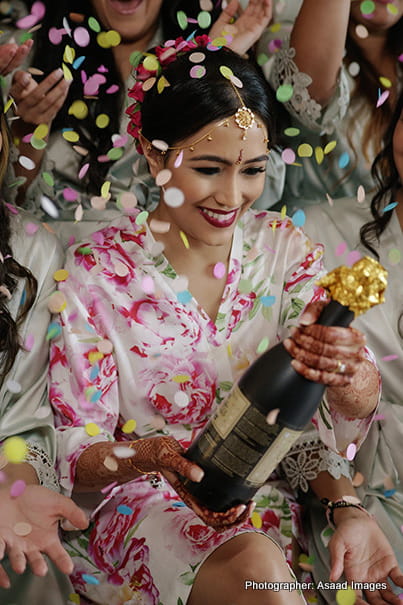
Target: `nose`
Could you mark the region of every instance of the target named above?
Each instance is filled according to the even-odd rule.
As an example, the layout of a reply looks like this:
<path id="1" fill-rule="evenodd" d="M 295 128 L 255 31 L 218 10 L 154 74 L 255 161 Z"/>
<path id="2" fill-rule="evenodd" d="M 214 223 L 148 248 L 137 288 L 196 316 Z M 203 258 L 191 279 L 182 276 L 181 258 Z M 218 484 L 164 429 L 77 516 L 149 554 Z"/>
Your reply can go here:
<path id="1" fill-rule="evenodd" d="M 214 198 L 218 205 L 223 207 L 223 209 L 226 208 L 231 209 L 239 207 L 242 203 L 242 199 L 243 197 L 240 184 L 237 178 L 232 176 L 223 180 L 220 184 L 220 186 L 214 194 Z"/>

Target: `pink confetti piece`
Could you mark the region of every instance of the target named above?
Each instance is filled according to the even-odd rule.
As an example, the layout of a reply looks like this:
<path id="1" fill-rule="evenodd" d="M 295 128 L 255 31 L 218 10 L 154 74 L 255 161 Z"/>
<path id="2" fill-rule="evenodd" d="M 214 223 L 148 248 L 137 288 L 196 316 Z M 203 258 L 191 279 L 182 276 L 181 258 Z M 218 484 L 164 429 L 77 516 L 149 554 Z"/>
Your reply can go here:
<path id="1" fill-rule="evenodd" d="M 109 94 L 113 94 L 119 91 L 119 86 L 115 84 L 113 85 L 112 85 L 106 89 L 106 93 Z"/>
<path id="2" fill-rule="evenodd" d="M 296 156 L 294 151 L 290 148 L 287 148 L 282 151 L 281 157 L 285 164 L 292 164 L 295 162 Z"/>
<path id="3" fill-rule="evenodd" d="M 79 179 L 85 178 L 84 177 L 87 173 L 90 165 L 88 162 L 81 167 L 79 172 L 78 175 Z"/>
<path id="4" fill-rule="evenodd" d="M 32 235 L 34 234 L 38 231 L 39 227 L 40 226 L 36 224 L 30 222 L 26 224 L 25 229 L 25 230 L 28 235 Z"/>
<path id="5" fill-rule="evenodd" d="M 356 454 L 357 448 L 355 444 L 354 443 L 350 443 L 347 448 L 346 451 L 346 458 L 351 461 L 352 460 L 353 460 Z"/>
<path id="6" fill-rule="evenodd" d="M 346 260 L 348 265 L 351 266 L 357 261 L 360 260 L 362 255 L 357 251 L 352 251 L 347 255 L 347 259 Z"/>
<path id="7" fill-rule="evenodd" d="M 346 242 L 342 242 L 336 247 L 336 251 L 335 252 L 337 256 L 339 256 L 343 255 L 347 248 L 347 246 Z"/>
<path id="8" fill-rule="evenodd" d="M 390 92 L 389 90 L 385 90 L 379 97 L 377 101 L 376 106 L 377 108 L 384 104 L 385 102 L 388 98 L 390 94 Z"/>
<path id="9" fill-rule="evenodd" d="M 73 37 L 77 45 L 81 47 L 87 47 L 90 41 L 90 36 L 88 30 L 83 27 L 78 27 L 74 30 L 73 35 Z"/>
<path id="10" fill-rule="evenodd" d="M 87 79 L 84 84 L 84 96 L 93 96 L 98 94 L 99 90 L 99 86 L 105 83 L 106 79 L 104 75 L 98 74 L 94 74 Z"/>
<path id="11" fill-rule="evenodd" d="M 30 351 L 31 351 L 34 345 L 34 340 L 35 342 L 34 335 L 32 334 L 28 334 L 24 342 L 24 346 L 25 350 Z"/>
<path id="12" fill-rule="evenodd" d="M 175 160 L 174 164 L 175 168 L 177 168 L 182 164 L 183 156 L 183 149 L 178 155 Z"/>
<path id="13" fill-rule="evenodd" d="M 199 79 L 203 77 L 206 73 L 206 68 L 202 65 L 194 65 L 190 70 L 190 77 L 195 79 Z"/>
<path id="14" fill-rule="evenodd" d="M 374 416 L 374 421 L 378 421 L 383 420 L 385 419 L 385 415 L 383 414 L 378 414 Z"/>
<path id="15" fill-rule="evenodd" d="M 49 39 L 52 44 L 57 45 L 61 43 L 63 35 L 67 32 L 63 29 L 64 28 L 58 29 L 53 27 L 49 29 L 48 35 Z"/>
<path id="16" fill-rule="evenodd" d="M 128 135 L 118 135 L 116 138 L 115 134 L 112 138 L 113 143 L 113 147 L 119 148 L 120 147 L 124 147 L 126 144 L 128 140 Z"/>
<path id="17" fill-rule="evenodd" d="M 67 187 L 63 189 L 63 196 L 66 201 L 70 201 L 73 202 L 77 200 L 78 198 L 78 192 L 75 190 L 69 187 Z"/>
<path id="18" fill-rule="evenodd" d="M 21 495 L 25 491 L 26 487 L 26 482 L 20 479 L 18 480 L 17 480 L 11 485 L 10 490 L 10 496 L 14 498 L 16 498 Z"/>
<path id="19" fill-rule="evenodd" d="M 220 279 L 224 277 L 226 272 L 226 268 L 225 264 L 221 262 L 217 262 L 214 266 L 213 270 L 213 274 L 215 278 Z"/>
<path id="20" fill-rule="evenodd" d="M 21 29 L 29 29 L 38 23 L 44 16 L 46 11 L 45 6 L 42 2 L 38 1 L 33 4 L 31 8 L 31 14 L 24 17 L 17 21 L 16 26 Z"/>
<path id="21" fill-rule="evenodd" d="M 145 294 L 151 295 L 154 293 L 155 289 L 154 280 L 149 276 L 144 276 L 141 283 L 142 290 L 143 290 Z"/>
<path id="22" fill-rule="evenodd" d="M 387 361 L 392 361 L 398 359 L 398 355 L 394 354 L 390 355 L 382 357 L 382 361 L 389 362 Z"/>

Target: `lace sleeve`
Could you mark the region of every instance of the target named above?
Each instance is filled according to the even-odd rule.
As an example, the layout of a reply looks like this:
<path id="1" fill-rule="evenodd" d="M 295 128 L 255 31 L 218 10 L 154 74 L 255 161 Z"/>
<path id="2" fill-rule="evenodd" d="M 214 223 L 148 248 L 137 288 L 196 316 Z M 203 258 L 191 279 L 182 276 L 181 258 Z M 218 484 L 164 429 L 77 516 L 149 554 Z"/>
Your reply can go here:
<path id="1" fill-rule="evenodd" d="M 348 461 L 326 447 L 321 441 L 316 438 L 307 439 L 305 433 L 291 449 L 281 463 L 281 467 L 287 478 L 292 489 L 307 492 L 309 488 L 309 481 L 314 480 L 320 472 L 327 471 L 333 478 L 338 479 L 342 476 L 350 478 L 350 464 Z"/>
<path id="2" fill-rule="evenodd" d="M 350 96 L 350 88 L 346 71 L 342 68 L 339 76 L 334 95 L 325 108 L 311 98 L 308 89 L 313 80 L 308 74 L 300 72 L 294 60 L 295 56 L 295 48 L 290 48 L 288 42 L 276 53 L 272 67 L 266 75 L 276 91 L 280 85 L 290 84 L 294 90 L 291 99 L 284 104 L 288 112 L 311 131 L 323 134 L 331 134 L 344 117 L 348 108 Z"/>
<path id="3" fill-rule="evenodd" d="M 33 467 L 37 474 L 40 485 L 42 485 L 54 491 L 59 492 L 60 489 L 54 466 L 49 456 L 38 444 L 27 441 L 28 451 L 25 461 Z"/>

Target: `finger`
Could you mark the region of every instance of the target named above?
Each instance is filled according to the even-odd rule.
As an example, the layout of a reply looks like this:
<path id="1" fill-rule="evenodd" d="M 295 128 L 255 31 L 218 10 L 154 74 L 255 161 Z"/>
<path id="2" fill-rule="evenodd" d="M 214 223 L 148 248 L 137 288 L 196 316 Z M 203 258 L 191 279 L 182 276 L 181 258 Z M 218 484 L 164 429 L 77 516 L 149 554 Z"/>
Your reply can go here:
<path id="1" fill-rule="evenodd" d="M 55 493 L 54 512 L 55 516 L 66 519 L 77 529 L 85 529 L 88 527 L 89 521 L 86 515 L 83 510 L 78 507 L 71 499 L 64 496 L 60 494 Z"/>
<path id="2" fill-rule="evenodd" d="M 72 573 L 74 568 L 74 564 L 71 558 L 65 550 L 59 540 L 60 539 L 56 539 L 51 545 L 44 549 L 45 554 L 51 559 L 61 572 L 68 575 Z"/>
<path id="3" fill-rule="evenodd" d="M 358 349 L 365 346 L 365 335 L 360 331 L 353 327 L 325 326 L 316 323 L 309 326 L 301 327 L 291 331 L 296 333 L 298 332 L 319 341 L 332 345 L 339 345 Z"/>
<path id="4" fill-rule="evenodd" d="M 344 569 L 345 546 L 343 541 L 336 539 L 331 539 L 329 543 L 329 547 L 331 567 L 329 577 L 330 581 L 334 582 L 338 580 L 342 574 Z"/>
<path id="5" fill-rule="evenodd" d="M 66 98 L 69 88 L 69 83 L 65 80 L 60 80 L 51 90 L 44 95 L 39 96 L 38 91 L 35 91 L 35 99 L 37 99 L 37 103 L 35 103 L 35 107 L 38 114 L 43 116 L 47 113 L 56 114 Z"/>
<path id="6" fill-rule="evenodd" d="M 284 347 L 293 358 L 300 361 L 309 367 L 330 372 L 340 372 L 352 376 L 357 372 L 362 363 L 362 361 L 360 357 L 356 355 L 352 358 L 342 354 L 339 349 L 331 356 L 326 356 L 323 354 L 318 354 L 297 346 L 295 342 L 290 339 L 286 339 L 283 343 Z"/>
<path id="7" fill-rule="evenodd" d="M 21 574 L 25 571 L 26 565 L 26 558 L 24 553 L 19 545 L 12 545 L 8 550 L 8 555 L 11 567 L 17 574 Z"/>
<path id="8" fill-rule="evenodd" d="M 401 569 L 397 566 L 390 571 L 389 576 L 394 583 L 395 584 L 400 587 L 403 587 L 403 575 Z"/>
<path id="9" fill-rule="evenodd" d="M 45 95 L 58 83 L 62 80 L 63 76 L 63 71 L 60 67 L 49 74 L 38 84 L 37 89 L 37 94 L 41 96 Z"/>
<path id="10" fill-rule="evenodd" d="M 309 380 L 330 386 L 346 386 L 352 383 L 352 377 L 349 375 L 341 373 L 328 372 L 324 370 L 315 369 L 307 366 L 302 362 L 294 358 L 291 362 L 291 366 L 300 374 Z"/>
<path id="11" fill-rule="evenodd" d="M 48 567 L 46 562 L 39 550 L 35 549 L 27 552 L 26 557 L 28 564 L 35 575 L 40 576 L 45 576 L 48 571 Z"/>
<path id="12" fill-rule="evenodd" d="M 328 300 L 316 301 L 308 304 L 300 317 L 299 322 L 300 326 L 307 326 L 315 323 L 318 319 L 324 307 L 328 305 L 331 299 Z"/>
<path id="13" fill-rule="evenodd" d="M 316 330 L 317 324 L 306 328 L 291 328 L 290 333 L 290 338 L 303 348 L 328 357 L 332 357 L 337 353 L 342 356 L 346 356 L 353 357 L 357 356 L 364 359 L 364 344 L 365 338 L 362 334 L 358 335 L 352 331 L 346 334 L 344 333 L 345 328 L 340 328 L 344 332 L 337 331 L 326 332 L 325 334 L 321 331 Z"/>
<path id="14" fill-rule="evenodd" d="M 17 70 L 13 76 L 12 85 L 9 92 L 12 97 L 14 98 L 17 103 L 24 99 L 36 86 L 36 84 L 32 77 L 30 73 L 22 70 Z"/>
<path id="15" fill-rule="evenodd" d="M 173 455 L 168 466 L 166 468 L 183 476 L 195 482 L 200 482 L 204 476 L 204 472 L 202 468 L 182 456 L 178 455 Z"/>
<path id="16" fill-rule="evenodd" d="M 385 603 L 389 603 L 395 605 L 401 604 L 401 601 L 398 596 L 394 594 L 392 590 L 389 589 L 388 591 L 380 590 L 368 591 L 364 590 L 365 599 L 364 603 L 368 603 L 372 605 L 385 605 Z"/>
<path id="17" fill-rule="evenodd" d="M 6 572 L 1 564 L 0 565 L 0 587 L 3 588 L 7 589 L 10 588 L 10 580 Z"/>
<path id="18" fill-rule="evenodd" d="M 21 65 L 31 49 L 33 44 L 33 40 L 31 39 L 24 42 L 21 46 L 17 47 L 16 52 L 8 66 L 9 73 L 15 69 Z"/>

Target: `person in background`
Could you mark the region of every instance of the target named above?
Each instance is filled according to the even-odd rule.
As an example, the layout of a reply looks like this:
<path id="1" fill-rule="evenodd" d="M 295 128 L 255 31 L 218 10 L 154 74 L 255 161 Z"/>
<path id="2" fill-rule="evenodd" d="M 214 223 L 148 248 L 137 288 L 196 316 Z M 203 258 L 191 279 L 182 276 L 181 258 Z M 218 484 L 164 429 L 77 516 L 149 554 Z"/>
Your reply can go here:
<path id="1" fill-rule="evenodd" d="M 221 12 L 220 3 L 211 3 L 208 10 L 201 11 L 199 1 L 146 0 L 119 3 L 108 0 L 88 0 L 55 2 L 47 0 L 40 28 L 35 34 L 35 44 L 31 64 L 39 76 L 21 70 L 15 73 L 10 91 L 16 115 L 21 119 L 11 121 L 13 133 L 19 143 L 10 180 L 14 185 L 22 178 L 25 182 L 14 188 L 19 204 L 30 210 L 41 220 L 50 221 L 65 245 L 72 237 L 81 238 L 136 204 L 149 209 L 158 201 L 158 193 L 151 179 L 145 162 L 128 139 L 126 110 L 127 90 L 134 85 L 130 75 L 136 54 L 167 39 L 174 39 L 185 31 L 185 36 L 196 29 L 207 32 L 212 28 L 212 36 L 243 54 L 256 41 L 271 17 L 271 0 L 251 0 L 245 10 L 240 13 L 234 25 L 228 23 L 238 12 L 240 3 L 234 0 Z M 273 180 L 279 180 L 277 200 L 280 194 L 283 172 L 272 169 Z M 226 40 L 221 33 L 229 27 L 231 32 Z"/>
<path id="2" fill-rule="evenodd" d="M 303 604 L 299 590 L 267 591 L 246 590 L 245 580 L 291 582 L 292 536 L 301 539 L 299 516 L 287 485 L 277 477 L 258 490 L 253 517 L 251 502 L 218 514 L 201 506 L 181 485 L 178 474 L 198 482 L 203 471 L 182 455 L 248 366 L 267 347 L 291 335 L 284 343 L 292 355 L 294 368 L 308 378 L 326 384 L 329 406 L 323 405 L 314 420 L 324 441 L 343 453 L 349 442 L 361 444 L 375 413 L 379 390 L 379 372 L 363 351 L 364 336 L 351 328 L 325 327 L 314 324 L 325 301 L 315 282 L 323 273 L 320 247 L 314 247 L 301 230 L 277 213 L 260 212 L 249 209 L 263 189 L 268 151 L 275 142 L 274 103 L 262 72 L 228 48 L 212 49 L 208 38 L 177 39 L 175 46 L 159 46 L 137 60 L 135 85 L 130 92 L 129 130 L 143 151 L 160 190 L 160 202 L 150 214 L 136 209 L 69 249 L 66 262 L 68 278 L 59 285 L 64 307 L 60 315 L 61 335 L 52 341 L 50 396 L 58 426 L 60 479 L 65 493 L 86 507 L 93 521 L 88 531 L 64 538 L 67 549 L 75 553 L 72 580 L 77 592 L 96 603 L 138 601 L 155 605 Z M 354 550 L 361 577 L 403 582 L 391 550 L 374 521 L 361 509 L 355 509 L 366 536 Z M 347 550 L 358 525 L 346 516 L 335 533 L 341 538 L 334 565 L 343 569 Z M 381 564 L 368 569 L 367 553 Z M 262 303 L 268 296 L 274 302 L 269 308 Z M 326 356 L 314 353 L 326 347 Z"/>
<path id="3" fill-rule="evenodd" d="M 288 24 L 282 21 L 281 12 L 277 26 L 270 27 L 260 40 L 259 53 L 268 60 L 262 67 L 290 115 L 288 143 L 282 155 L 287 167 L 283 202 L 289 210 L 321 201 L 326 198 L 355 197 L 360 186 L 369 194 L 375 187 L 371 174 L 371 164 L 380 149 L 383 135 L 390 121 L 403 81 L 403 0 L 388 3 L 379 0 L 369 3 L 347 0 L 334 0 L 324 3 L 313 0 L 304 0 L 290 34 Z"/>
<path id="4" fill-rule="evenodd" d="M 58 533 L 59 520 L 67 519 L 74 527 L 84 529 L 88 524 L 85 514 L 68 498 L 58 493 L 59 487 L 54 467 L 56 442 L 52 413 L 47 396 L 47 375 L 49 351 L 47 339 L 50 316 L 48 301 L 55 287 L 53 273 L 63 265 L 63 255 L 58 241 L 25 212 L 7 205 L 1 200 L 0 205 L 0 470 L 0 603 L 63 605 L 72 589 L 67 575 L 72 569 L 72 561 L 61 545 Z M 9 137 L 2 104 L 0 100 L 0 183 L 4 178 L 9 155 Z M 11 45 L 0 47 L 0 62 L 3 74 L 18 63 L 25 52 Z"/>
<path id="5" fill-rule="evenodd" d="M 403 402 L 401 385 L 403 324 L 401 302 L 402 298 L 401 261 L 402 257 L 403 197 L 403 94 L 400 93 L 393 116 L 384 138 L 383 146 L 372 167 L 372 174 L 377 186 L 375 194 L 359 200 L 347 198 L 338 200 L 333 206 L 325 203 L 306 210 L 306 222 L 304 228 L 313 240 L 322 242 L 325 246 L 325 260 L 327 267 L 331 268 L 365 255 L 369 255 L 379 260 L 388 271 L 388 285 L 384 304 L 357 318 L 354 325 L 365 333 L 368 344 L 376 355 L 382 377 L 382 396 L 378 415 L 362 447 L 354 459 L 351 470 L 357 485 L 357 493 L 364 505 L 375 517 L 393 548 L 399 564 L 403 565 L 403 493 L 402 489 L 403 473 L 401 450 L 403 431 Z M 317 514 L 317 509 L 312 503 L 308 508 L 311 530 L 311 551 L 317 563 L 317 568 L 323 574 L 329 564 L 325 547 L 320 537 L 324 522 L 323 515 Z"/>

